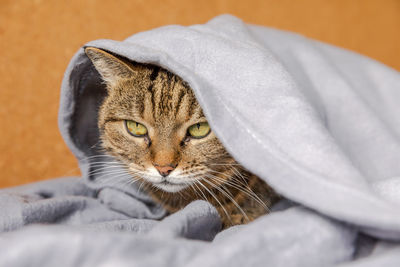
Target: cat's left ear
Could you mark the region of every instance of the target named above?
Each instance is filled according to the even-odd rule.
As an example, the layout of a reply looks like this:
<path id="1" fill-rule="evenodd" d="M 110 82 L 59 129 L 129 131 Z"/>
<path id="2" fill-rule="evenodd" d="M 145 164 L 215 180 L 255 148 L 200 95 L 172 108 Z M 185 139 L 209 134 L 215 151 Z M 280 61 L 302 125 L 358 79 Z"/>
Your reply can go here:
<path id="1" fill-rule="evenodd" d="M 107 85 L 111 86 L 116 83 L 119 79 L 124 78 L 129 78 L 135 73 L 131 66 L 129 66 L 129 63 L 122 60 L 109 53 L 97 48 L 91 47 L 86 47 L 85 52 L 86 54 L 92 62 L 97 71 L 99 72 L 103 79 L 107 84 Z"/>

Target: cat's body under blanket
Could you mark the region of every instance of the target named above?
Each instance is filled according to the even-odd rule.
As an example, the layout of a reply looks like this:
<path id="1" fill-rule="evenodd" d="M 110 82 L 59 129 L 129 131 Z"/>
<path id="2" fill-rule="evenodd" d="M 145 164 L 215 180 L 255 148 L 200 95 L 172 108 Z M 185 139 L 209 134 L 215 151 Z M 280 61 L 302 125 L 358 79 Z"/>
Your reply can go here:
<path id="1" fill-rule="evenodd" d="M 97 113 L 107 91 L 83 48 L 77 52 L 66 71 L 62 87 L 59 123 L 63 138 L 78 160 L 84 180 L 66 179 L 50 181 L 1 191 L 0 227 L 4 231 L 16 230 L 0 237 L 0 266 L 52 266 L 56 265 L 77 266 L 263 266 L 400 266 L 400 205 L 393 196 L 400 173 L 400 76 L 398 72 L 362 56 L 290 33 L 244 23 L 231 16 L 220 16 L 203 25 L 183 26 L 168 26 L 136 34 L 124 41 L 100 40 L 90 42 L 84 47 L 95 47 L 131 61 L 159 66 L 181 77 L 192 89 L 215 135 L 238 163 L 264 181 L 292 204 L 287 206 L 279 203 L 273 212 L 245 225 L 235 226 L 219 233 L 219 216 L 214 207 L 205 201 L 194 201 L 183 209 L 165 217 L 165 211 L 134 185 L 112 183 L 113 176 L 94 162 L 103 156 L 92 151 L 99 143 Z M 47 224 L 24 229 L 23 225 L 35 222 Z M 65 225 L 49 227 L 49 223 Z"/>

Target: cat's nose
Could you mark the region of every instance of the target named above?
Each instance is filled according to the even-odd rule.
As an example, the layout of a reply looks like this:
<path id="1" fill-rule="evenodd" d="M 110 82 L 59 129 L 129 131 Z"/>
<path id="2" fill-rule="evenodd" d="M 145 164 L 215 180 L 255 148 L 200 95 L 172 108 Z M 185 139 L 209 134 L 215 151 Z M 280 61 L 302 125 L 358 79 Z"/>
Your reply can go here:
<path id="1" fill-rule="evenodd" d="M 176 167 L 178 165 L 174 164 L 170 164 L 163 166 L 158 165 L 158 164 L 155 163 L 153 164 L 156 169 L 157 169 L 161 176 L 162 175 L 164 177 L 168 176 Z"/>

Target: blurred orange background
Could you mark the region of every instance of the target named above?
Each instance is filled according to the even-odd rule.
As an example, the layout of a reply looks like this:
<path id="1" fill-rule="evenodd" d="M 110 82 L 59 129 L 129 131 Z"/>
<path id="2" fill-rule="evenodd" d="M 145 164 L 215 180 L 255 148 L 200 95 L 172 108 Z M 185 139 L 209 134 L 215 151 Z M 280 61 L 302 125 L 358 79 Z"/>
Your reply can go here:
<path id="1" fill-rule="evenodd" d="M 0 187 L 10 186 L 67 175 L 79 175 L 79 170 L 75 159 L 62 140 L 57 127 L 57 114 L 59 98 L 59 90 L 63 74 L 70 59 L 80 46 L 91 40 L 102 38 L 121 40 L 134 33 L 169 24 L 177 24 L 186 25 L 204 23 L 218 14 L 229 13 L 237 16 L 250 23 L 264 25 L 297 32 L 309 37 L 350 49 L 374 58 L 400 71 L 400 0 L 394 0 L 255 0 L 236 1 L 222 0 L 162 0 L 116 0 L 112 1 L 80 0 L 59 1 L 55 0 L 1 0 L 0 7 Z"/>

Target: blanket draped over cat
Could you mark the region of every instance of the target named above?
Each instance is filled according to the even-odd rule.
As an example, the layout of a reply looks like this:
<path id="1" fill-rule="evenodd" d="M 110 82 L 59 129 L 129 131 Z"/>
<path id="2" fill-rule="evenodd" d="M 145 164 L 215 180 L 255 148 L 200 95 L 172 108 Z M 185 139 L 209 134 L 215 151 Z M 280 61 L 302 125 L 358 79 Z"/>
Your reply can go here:
<path id="1" fill-rule="evenodd" d="M 78 160 L 83 178 L 64 178 L 1 190 L 0 229 L 4 232 L 0 239 L 0 266 L 100 266 L 375 266 L 400 266 L 400 76 L 398 72 L 366 57 L 291 33 L 255 25 L 249 25 L 232 16 L 222 15 L 203 25 L 183 26 L 171 25 L 136 34 L 123 41 L 99 40 L 90 42 L 84 46 L 96 47 L 133 61 L 158 65 L 182 77 L 194 91 L 212 129 L 233 157 L 249 170 L 263 179 L 288 201 L 277 204 L 272 213 L 247 224 L 219 232 L 220 222 L 216 210 L 204 201 L 193 202 L 184 209 L 169 216 L 134 184 L 121 184 L 97 163 L 102 156 L 94 148 L 99 143 L 96 122 L 98 108 L 106 92 L 99 75 L 81 47 L 66 70 L 62 86 L 59 125 L 63 138 Z"/>

